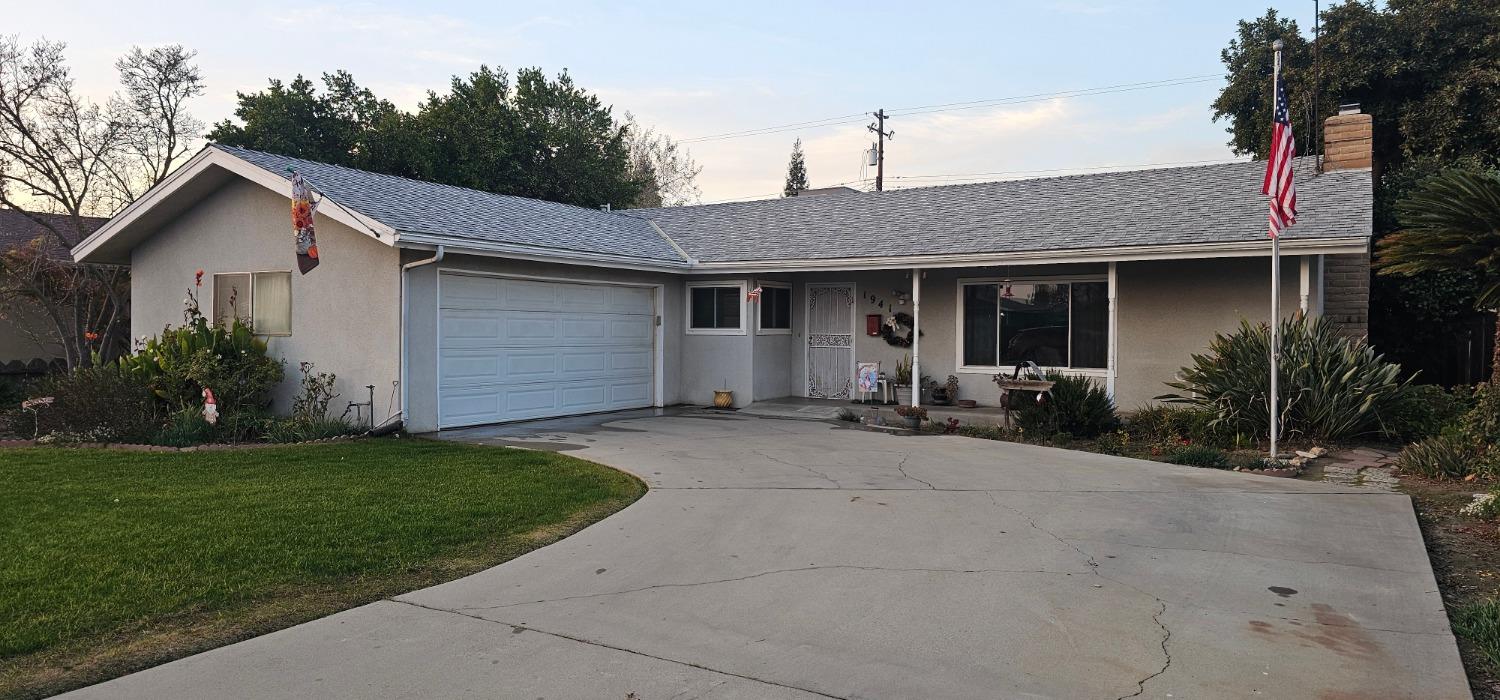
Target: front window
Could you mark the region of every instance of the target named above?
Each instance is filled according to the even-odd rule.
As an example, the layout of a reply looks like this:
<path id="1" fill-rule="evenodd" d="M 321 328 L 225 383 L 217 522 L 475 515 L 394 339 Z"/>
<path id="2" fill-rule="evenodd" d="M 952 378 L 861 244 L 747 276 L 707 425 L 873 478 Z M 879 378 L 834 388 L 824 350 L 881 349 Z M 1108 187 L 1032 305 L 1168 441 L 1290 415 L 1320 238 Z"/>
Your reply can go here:
<path id="1" fill-rule="evenodd" d="M 213 320 L 219 324 L 228 325 L 235 319 L 250 326 L 257 335 L 287 336 L 291 334 L 291 274 L 288 270 L 247 273 L 222 273 L 213 275 Z"/>
<path id="2" fill-rule="evenodd" d="M 759 328 L 763 331 L 791 331 L 791 289 L 786 287 L 762 285 L 762 293 L 759 305 Z"/>
<path id="3" fill-rule="evenodd" d="M 743 332 L 741 315 L 743 292 L 742 285 L 702 285 L 689 287 L 689 331 L 729 333 Z"/>
<path id="4" fill-rule="evenodd" d="M 1102 368 L 1106 367 L 1108 314 L 1107 285 L 1104 281 L 1039 282 L 1006 283 L 1002 282 L 975 282 L 962 284 L 962 314 L 961 353 L 963 365 L 973 367 L 1011 366 L 1030 361 L 1044 367 L 1077 368 Z"/>

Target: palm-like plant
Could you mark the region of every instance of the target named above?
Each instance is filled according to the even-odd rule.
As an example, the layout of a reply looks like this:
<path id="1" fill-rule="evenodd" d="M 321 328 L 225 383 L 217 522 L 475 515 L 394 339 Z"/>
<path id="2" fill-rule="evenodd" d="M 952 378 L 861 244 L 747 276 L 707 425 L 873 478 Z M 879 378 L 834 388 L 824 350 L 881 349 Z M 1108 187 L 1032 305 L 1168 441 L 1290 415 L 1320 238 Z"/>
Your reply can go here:
<path id="1" fill-rule="evenodd" d="M 1478 274 L 1480 282 L 1475 304 L 1480 308 L 1496 310 L 1497 315 L 1496 334 L 1491 381 L 1500 383 L 1500 173 L 1451 170 L 1425 181 L 1397 204 L 1397 215 L 1403 230 L 1386 236 L 1379 242 L 1376 266 L 1381 274 L 1408 275 L 1432 271 L 1470 271 Z"/>

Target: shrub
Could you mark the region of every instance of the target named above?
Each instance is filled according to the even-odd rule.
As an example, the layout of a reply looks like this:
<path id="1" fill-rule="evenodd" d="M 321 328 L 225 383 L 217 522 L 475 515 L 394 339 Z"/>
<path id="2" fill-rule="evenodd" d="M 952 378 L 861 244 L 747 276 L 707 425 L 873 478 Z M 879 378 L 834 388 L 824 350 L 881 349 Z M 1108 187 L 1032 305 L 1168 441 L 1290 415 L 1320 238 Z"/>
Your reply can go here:
<path id="1" fill-rule="evenodd" d="M 1174 450 L 1166 457 L 1165 461 L 1175 464 L 1199 467 L 1214 468 L 1226 468 L 1230 466 L 1227 455 L 1221 450 L 1207 445 L 1186 445 Z"/>
<path id="2" fill-rule="evenodd" d="M 70 372 L 47 376 L 34 383 L 30 392 L 33 397 L 53 397 L 50 405 L 36 409 L 35 428 L 38 434 L 54 433 L 90 436 L 90 441 L 111 442 L 138 442 L 147 440 L 160 428 L 164 413 L 150 389 L 143 382 L 112 364 L 80 368 Z"/>
<path id="3" fill-rule="evenodd" d="M 214 441 L 216 427 L 205 420 L 200 409 L 189 407 L 172 413 L 167 423 L 151 440 L 152 444 L 175 447 L 185 447 Z"/>
<path id="4" fill-rule="evenodd" d="M 1395 464 L 1401 471 L 1431 478 L 1461 478 L 1476 472 L 1479 464 L 1479 455 L 1473 446 L 1462 437 L 1451 435 L 1438 435 L 1407 446 L 1398 456 Z"/>
<path id="5" fill-rule="evenodd" d="M 1493 446 L 1500 444 L 1500 387 L 1493 382 L 1500 382 L 1499 378 L 1490 383 L 1477 385 L 1473 392 L 1471 405 L 1458 422 L 1458 431 L 1478 445 Z"/>
<path id="6" fill-rule="evenodd" d="M 1126 431 L 1137 440 L 1152 445 L 1177 445 L 1185 441 L 1222 446 L 1224 440 L 1214 429 L 1215 413 L 1200 408 L 1165 404 L 1143 406 L 1128 416 L 1124 423 Z"/>
<path id="7" fill-rule="evenodd" d="M 315 417 L 294 417 L 285 419 L 274 419 L 266 424 L 264 437 L 267 441 L 275 443 L 289 443 L 323 439 L 353 434 L 359 431 L 342 418 Z"/>
<path id="8" fill-rule="evenodd" d="M 1484 656 L 1491 672 L 1500 672 L 1500 599 L 1490 599 L 1458 607 L 1452 615 L 1452 623 L 1454 630 L 1459 636 L 1467 641 Z"/>
<path id="9" fill-rule="evenodd" d="M 1406 398 L 1397 404 L 1387 423 L 1390 436 L 1405 442 L 1415 441 L 1440 434 L 1446 429 L 1456 426 L 1460 418 L 1469 410 L 1472 399 L 1467 389 L 1451 391 L 1435 385 L 1414 385 L 1409 388 Z"/>
<path id="10" fill-rule="evenodd" d="M 907 418 L 916 418 L 920 421 L 928 419 L 928 413 L 926 408 L 921 406 L 899 405 L 894 410 L 899 416 Z"/>
<path id="11" fill-rule="evenodd" d="M 1017 425 L 1027 432 L 1047 436 L 1063 433 L 1082 438 L 1092 438 L 1117 428 L 1119 424 L 1113 401 L 1106 391 L 1087 378 L 1067 375 L 1054 371 L 1049 371 L 1046 378 L 1054 383 L 1046 401 L 1026 405 L 1015 413 Z"/>
<path id="12" fill-rule="evenodd" d="M 1131 442 L 1131 434 L 1124 430 L 1117 430 L 1101 434 L 1094 442 L 1094 451 L 1104 454 L 1113 455 L 1121 455 L 1125 454 Z"/>
<path id="13" fill-rule="evenodd" d="M 1332 440 L 1396 432 L 1390 422 L 1408 396 L 1409 382 L 1400 380 L 1400 367 L 1387 361 L 1361 340 L 1346 338 L 1325 318 L 1310 320 L 1297 316 L 1280 322 L 1279 417 L 1283 435 Z M 1167 383 L 1182 393 L 1159 396 L 1159 400 L 1189 405 L 1214 412 L 1213 429 L 1233 435 L 1263 435 L 1269 430 L 1269 325 L 1242 321 L 1239 330 L 1230 335 L 1218 334 L 1205 354 L 1193 354 L 1193 364 L 1183 369 L 1181 380 Z"/>
<path id="14" fill-rule="evenodd" d="M 861 418 L 859 414 L 848 408 L 841 408 L 837 415 L 838 420 L 846 422 L 860 422 Z"/>
<path id="15" fill-rule="evenodd" d="M 1461 515 L 1489 520 L 1495 519 L 1500 513 L 1500 487 L 1492 487 L 1489 492 L 1475 495 L 1473 501 L 1460 510 Z"/>
<path id="16" fill-rule="evenodd" d="M 268 405 L 271 392 L 283 378 L 284 370 L 282 362 L 267 356 L 267 343 L 262 339 L 255 337 L 250 327 L 236 319 L 228 327 L 211 323 L 190 309 L 188 324 L 178 328 L 166 327 L 158 337 L 146 340 L 137 351 L 120 359 L 119 364 L 125 371 L 150 387 L 153 393 L 175 410 L 201 406 L 204 387 L 212 390 L 221 413 L 228 414 L 246 408 L 260 408 Z"/>
<path id="17" fill-rule="evenodd" d="M 1001 426 L 978 424 L 963 424 L 956 430 L 957 434 L 968 437 L 993 440 L 1011 440 L 1019 437 Z"/>
<path id="18" fill-rule="evenodd" d="M 300 383 L 301 391 L 293 400 L 292 414 L 296 417 L 313 419 L 326 417 L 329 403 L 340 395 L 334 390 L 336 377 L 333 373 L 313 372 L 314 363 L 302 362 L 299 367 L 302 376 Z"/>

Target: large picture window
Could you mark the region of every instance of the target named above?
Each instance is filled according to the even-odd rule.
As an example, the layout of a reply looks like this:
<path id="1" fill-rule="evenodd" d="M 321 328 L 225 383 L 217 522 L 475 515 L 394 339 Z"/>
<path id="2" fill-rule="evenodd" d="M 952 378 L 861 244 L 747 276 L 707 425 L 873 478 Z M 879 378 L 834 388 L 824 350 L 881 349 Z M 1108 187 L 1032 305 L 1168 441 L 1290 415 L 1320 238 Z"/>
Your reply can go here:
<path id="1" fill-rule="evenodd" d="M 1107 365 L 1108 321 L 1107 283 L 1103 281 L 1024 282 L 1007 285 L 1002 282 L 963 282 L 961 289 L 962 321 L 960 354 L 965 367 L 989 367 L 1012 366 L 1030 361 L 1044 367 L 1103 369 Z"/>
<path id="2" fill-rule="evenodd" d="M 745 292 L 743 284 L 723 285 L 698 284 L 689 286 L 689 333 L 744 334 L 744 327 L 742 316 L 743 300 Z"/>

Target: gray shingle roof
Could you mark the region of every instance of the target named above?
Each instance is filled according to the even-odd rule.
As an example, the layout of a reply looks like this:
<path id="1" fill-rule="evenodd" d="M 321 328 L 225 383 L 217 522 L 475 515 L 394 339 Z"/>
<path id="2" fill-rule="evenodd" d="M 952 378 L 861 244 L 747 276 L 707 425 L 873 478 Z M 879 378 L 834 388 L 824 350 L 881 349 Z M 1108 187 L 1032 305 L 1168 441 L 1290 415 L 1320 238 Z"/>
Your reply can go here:
<path id="1" fill-rule="evenodd" d="M 426 234 L 462 240 L 520 245 L 557 250 L 622 256 L 664 263 L 685 263 L 684 258 L 645 220 L 606 211 L 432 183 L 216 144 L 216 148 L 271 172 L 290 178 L 289 167 L 302 174 L 314 188 L 334 201 L 404 233 Z"/>
<path id="2" fill-rule="evenodd" d="M 1266 240 L 1267 206 L 1260 192 L 1264 162 L 1235 163 L 921 188 L 892 191 L 629 211 L 624 213 L 653 220 L 687 252 L 704 262 L 1040 251 L 1170 244 Z M 1314 175 L 1311 157 L 1294 162 L 1300 217 L 1282 240 L 1370 236 L 1371 230 L 1372 185 L 1369 171 L 1344 171 Z"/>
<path id="3" fill-rule="evenodd" d="M 283 177 L 293 167 L 332 200 L 403 232 L 448 238 L 457 246 L 466 241 L 512 244 L 558 251 L 614 255 L 679 266 L 686 262 L 672 242 L 701 262 L 742 262 L 853 257 L 1004 253 L 1266 240 L 1266 203 L 1259 191 L 1265 166 L 1259 161 L 920 188 L 893 191 L 611 212 L 437 184 L 226 146 L 212 146 Z M 1284 240 L 1371 236 L 1372 183 L 1369 171 L 1344 171 L 1315 175 L 1311 157 L 1294 162 L 1300 217 Z M 652 225 L 653 220 L 673 240 L 669 242 Z"/>
<path id="4" fill-rule="evenodd" d="M 49 221 L 56 230 L 56 234 L 21 211 L 10 209 L 0 209 L 0 254 L 40 239 L 42 247 L 52 259 L 70 260 L 69 249 L 56 239 L 60 234 L 70 246 L 86 237 L 105 223 L 107 218 L 85 216 L 77 223 L 83 230 L 77 231 L 72 217 L 62 214 L 32 212 L 32 215 Z"/>

